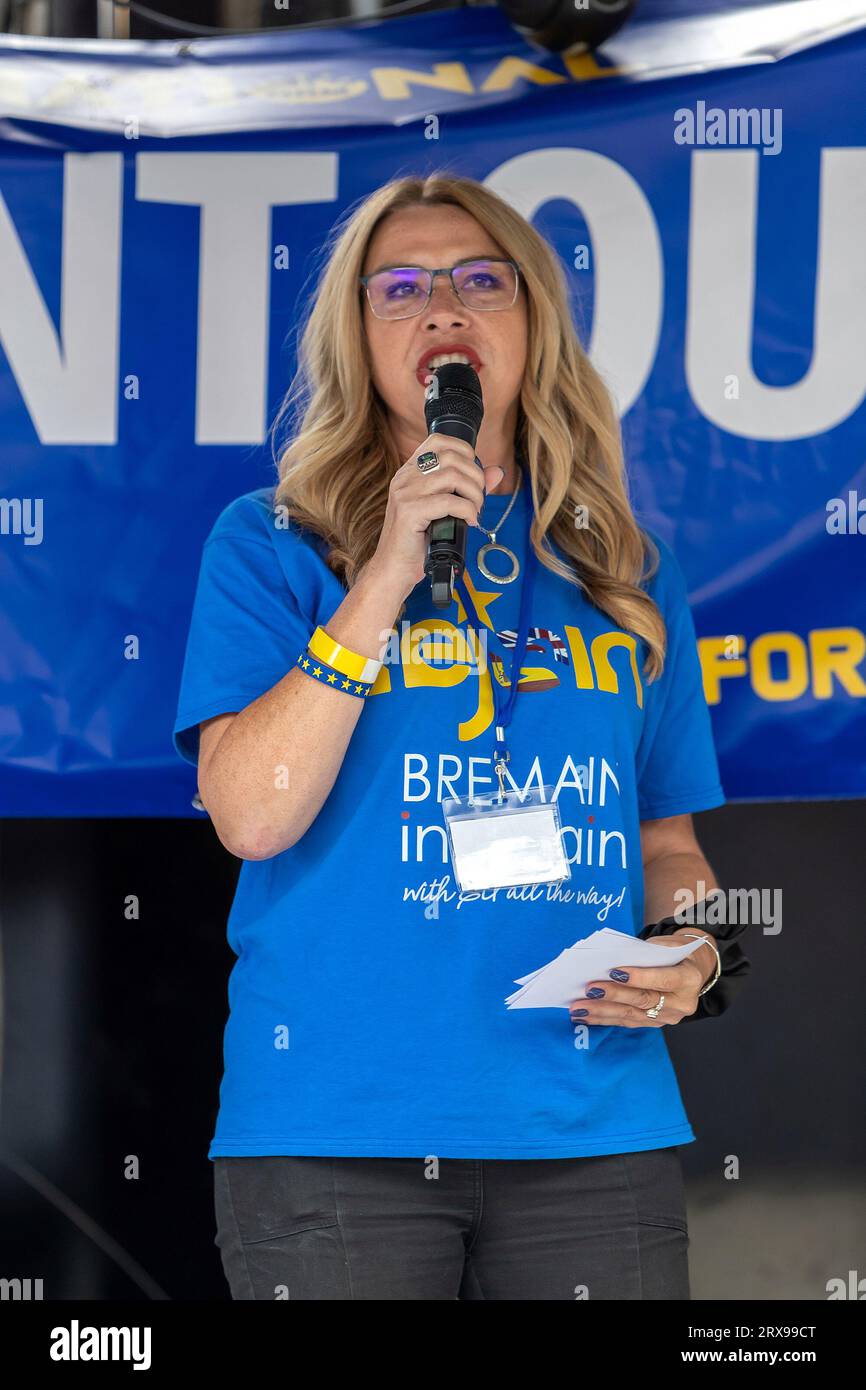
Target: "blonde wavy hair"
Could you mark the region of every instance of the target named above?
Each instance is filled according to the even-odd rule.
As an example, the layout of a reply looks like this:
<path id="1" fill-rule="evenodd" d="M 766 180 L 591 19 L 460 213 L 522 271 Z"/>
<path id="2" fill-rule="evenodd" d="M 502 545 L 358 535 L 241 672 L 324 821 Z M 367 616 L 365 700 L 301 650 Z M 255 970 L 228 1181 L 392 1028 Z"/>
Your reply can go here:
<path id="1" fill-rule="evenodd" d="M 530 537 L 540 563 L 578 588 L 618 626 L 647 643 L 646 676 L 653 681 L 663 670 L 666 636 L 662 614 L 642 586 L 659 565 L 656 547 L 635 520 L 628 497 L 619 424 L 611 395 L 580 345 L 570 314 L 568 288 L 562 265 L 551 247 L 523 216 L 480 182 L 440 172 L 392 179 L 342 216 L 325 247 L 325 264 L 299 333 L 298 370 L 273 423 L 272 438 L 279 479 L 273 500 L 293 522 L 325 539 L 327 564 L 348 589 L 375 551 L 384 520 L 390 480 L 402 463 L 389 432 L 385 405 L 373 384 L 358 281 L 373 233 L 384 218 L 402 208 L 453 204 L 469 213 L 520 267 L 528 303 L 528 347 L 518 407 L 517 441 L 528 466 L 534 511 Z M 290 443 L 279 453 L 278 434 L 291 418 Z M 571 569 L 550 549 L 548 538 L 574 563 Z"/>

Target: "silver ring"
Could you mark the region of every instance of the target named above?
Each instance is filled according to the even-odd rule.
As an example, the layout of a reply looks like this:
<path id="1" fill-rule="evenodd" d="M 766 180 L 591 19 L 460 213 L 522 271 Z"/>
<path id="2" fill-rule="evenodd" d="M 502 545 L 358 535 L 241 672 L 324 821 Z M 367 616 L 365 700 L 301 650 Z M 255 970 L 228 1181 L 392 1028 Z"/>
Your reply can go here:
<path id="1" fill-rule="evenodd" d="M 440 467 L 440 463 L 437 454 L 431 450 L 419 455 L 416 461 L 419 469 L 422 473 L 434 471 Z"/>
<path id="2" fill-rule="evenodd" d="M 658 1003 L 653 1007 L 645 1011 L 647 1017 L 653 1018 L 657 1018 L 665 1003 L 665 995 L 661 992 Z"/>

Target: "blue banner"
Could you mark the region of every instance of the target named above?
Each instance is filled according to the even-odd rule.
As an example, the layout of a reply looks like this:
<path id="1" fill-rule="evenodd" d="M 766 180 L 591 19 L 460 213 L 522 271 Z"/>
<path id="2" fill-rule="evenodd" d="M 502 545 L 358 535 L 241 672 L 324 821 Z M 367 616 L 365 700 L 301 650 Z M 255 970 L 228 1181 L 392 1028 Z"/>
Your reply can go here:
<path id="1" fill-rule="evenodd" d="M 633 24 L 596 57 L 540 53 L 487 7 L 339 30 L 193 43 L 64 44 L 17 39 L 0 42 L 0 594 L 0 814 L 8 816 L 194 816 L 195 773 L 176 758 L 169 738 L 202 542 L 223 505 L 274 477 L 266 432 L 293 372 L 292 330 L 330 227 L 345 208 L 397 174 L 444 168 L 485 181 L 532 220 L 568 268 L 578 331 L 619 402 L 637 515 L 673 546 L 688 578 L 725 790 L 732 800 L 863 796 L 866 789 L 866 351 L 866 110 L 862 98 L 866 27 L 848 5 L 824 0 L 820 29 L 812 4 L 770 6 L 759 30 L 729 30 L 715 57 L 696 20 Z"/>

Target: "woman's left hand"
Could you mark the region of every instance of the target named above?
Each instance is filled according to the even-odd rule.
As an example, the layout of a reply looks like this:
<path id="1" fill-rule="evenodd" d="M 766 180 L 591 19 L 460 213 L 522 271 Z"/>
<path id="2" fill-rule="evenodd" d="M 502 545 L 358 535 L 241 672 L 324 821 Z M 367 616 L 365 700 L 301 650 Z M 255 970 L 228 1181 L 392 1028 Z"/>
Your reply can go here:
<path id="1" fill-rule="evenodd" d="M 696 1011 L 700 991 L 714 973 L 715 957 L 710 946 L 697 948 L 691 956 L 669 967 L 616 967 L 609 979 L 590 981 L 587 986 L 587 997 L 573 1001 L 569 1006 L 572 1022 L 609 1026 L 638 1027 L 661 1027 L 679 1022 Z M 694 936 L 682 937 L 676 933 L 651 938 L 654 944 L 675 947 L 694 940 Z M 647 1017 L 646 1010 L 657 1005 L 663 993 L 665 1003 L 656 1018 Z M 593 988 L 603 991 L 603 996 L 588 997 Z"/>

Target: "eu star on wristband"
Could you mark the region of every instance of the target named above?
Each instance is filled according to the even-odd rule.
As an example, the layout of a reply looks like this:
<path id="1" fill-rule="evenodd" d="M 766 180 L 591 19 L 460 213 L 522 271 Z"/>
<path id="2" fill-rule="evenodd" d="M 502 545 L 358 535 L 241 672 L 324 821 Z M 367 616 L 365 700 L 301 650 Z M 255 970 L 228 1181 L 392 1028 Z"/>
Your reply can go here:
<path id="1" fill-rule="evenodd" d="M 308 647 L 298 655 L 297 666 L 312 678 L 333 688 L 363 699 L 369 695 L 372 688 L 371 684 L 357 681 L 316 658 Z"/>

